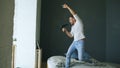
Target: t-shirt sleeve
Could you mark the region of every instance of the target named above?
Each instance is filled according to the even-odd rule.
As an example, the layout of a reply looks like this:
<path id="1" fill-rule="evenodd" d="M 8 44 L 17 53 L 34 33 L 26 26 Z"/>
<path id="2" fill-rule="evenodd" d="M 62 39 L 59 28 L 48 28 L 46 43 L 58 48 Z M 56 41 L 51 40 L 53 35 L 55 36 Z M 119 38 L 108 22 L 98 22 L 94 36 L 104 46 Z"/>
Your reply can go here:
<path id="1" fill-rule="evenodd" d="M 78 15 L 76 14 L 72 16 L 76 19 L 76 21 L 82 22 L 80 21 L 82 21 Z"/>

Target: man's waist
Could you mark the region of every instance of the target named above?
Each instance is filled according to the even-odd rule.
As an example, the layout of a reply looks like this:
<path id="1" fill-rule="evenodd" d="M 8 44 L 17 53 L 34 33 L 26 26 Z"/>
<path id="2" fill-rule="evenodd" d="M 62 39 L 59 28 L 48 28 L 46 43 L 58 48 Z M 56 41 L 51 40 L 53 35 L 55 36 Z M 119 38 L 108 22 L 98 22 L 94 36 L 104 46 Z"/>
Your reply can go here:
<path id="1" fill-rule="evenodd" d="M 81 34 L 82 35 L 77 36 L 79 35 L 75 36 L 74 35 L 74 39 L 75 41 L 85 39 L 85 35 Z"/>
<path id="2" fill-rule="evenodd" d="M 78 39 L 74 39 L 74 41 L 85 40 L 85 37 Z"/>

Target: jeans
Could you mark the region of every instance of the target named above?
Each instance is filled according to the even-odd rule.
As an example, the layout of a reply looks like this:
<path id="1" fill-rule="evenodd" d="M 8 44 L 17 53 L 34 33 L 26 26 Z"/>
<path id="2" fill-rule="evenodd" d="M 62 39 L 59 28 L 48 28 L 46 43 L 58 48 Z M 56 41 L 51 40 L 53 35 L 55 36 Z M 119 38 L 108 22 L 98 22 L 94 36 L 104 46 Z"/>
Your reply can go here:
<path id="1" fill-rule="evenodd" d="M 80 40 L 76 41 L 73 41 L 68 50 L 66 56 L 66 61 L 65 68 L 69 68 L 70 64 L 70 58 L 73 57 L 71 58 L 76 58 L 80 60 L 78 61 L 85 61 L 90 59 L 90 56 L 85 52 L 84 47 L 84 40 Z"/>

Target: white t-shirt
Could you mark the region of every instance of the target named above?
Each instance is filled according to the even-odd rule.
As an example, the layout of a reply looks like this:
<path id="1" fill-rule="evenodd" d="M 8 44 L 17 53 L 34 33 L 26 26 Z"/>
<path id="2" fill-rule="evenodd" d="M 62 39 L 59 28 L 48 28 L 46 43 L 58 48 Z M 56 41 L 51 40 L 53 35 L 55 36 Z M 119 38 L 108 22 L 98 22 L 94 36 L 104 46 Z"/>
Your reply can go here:
<path id="1" fill-rule="evenodd" d="M 85 38 L 85 36 L 83 30 L 83 25 L 82 21 L 76 13 L 75 15 L 73 15 L 76 20 L 75 24 L 73 26 L 72 24 L 71 31 L 72 32 L 70 32 L 74 38 L 74 41 L 77 41 L 81 39 Z"/>

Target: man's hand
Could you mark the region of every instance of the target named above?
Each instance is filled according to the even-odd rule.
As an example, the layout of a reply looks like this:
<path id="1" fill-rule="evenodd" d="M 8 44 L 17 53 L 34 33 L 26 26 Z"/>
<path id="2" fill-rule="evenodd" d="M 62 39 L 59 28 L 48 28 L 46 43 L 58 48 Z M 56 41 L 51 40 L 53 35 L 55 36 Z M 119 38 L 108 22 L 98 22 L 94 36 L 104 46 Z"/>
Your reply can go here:
<path id="1" fill-rule="evenodd" d="M 72 38 L 73 37 L 71 33 L 69 32 L 68 31 L 66 28 L 62 28 L 62 31 L 67 34 L 68 37 Z"/>
<path id="2" fill-rule="evenodd" d="M 69 6 L 67 4 L 63 4 L 62 7 L 64 8 L 68 8 Z"/>
<path id="3" fill-rule="evenodd" d="M 62 7 L 68 9 L 72 15 L 75 15 L 76 14 L 74 10 L 73 12 L 73 8 L 72 10 L 66 3 L 62 5 Z"/>
<path id="4" fill-rule="evenodd" d="M 65 32 L 68 30 L 66 28 L 62 28 L 62 31 Z"/>

